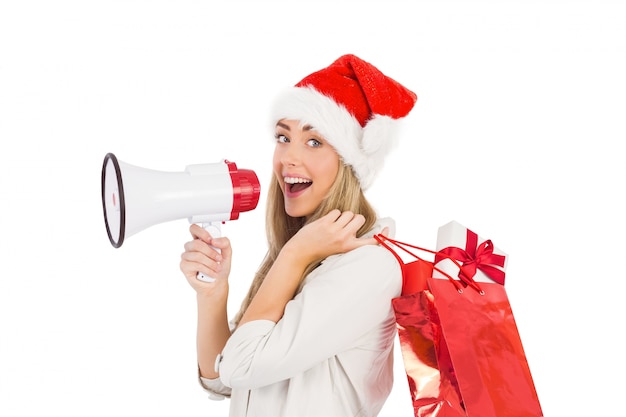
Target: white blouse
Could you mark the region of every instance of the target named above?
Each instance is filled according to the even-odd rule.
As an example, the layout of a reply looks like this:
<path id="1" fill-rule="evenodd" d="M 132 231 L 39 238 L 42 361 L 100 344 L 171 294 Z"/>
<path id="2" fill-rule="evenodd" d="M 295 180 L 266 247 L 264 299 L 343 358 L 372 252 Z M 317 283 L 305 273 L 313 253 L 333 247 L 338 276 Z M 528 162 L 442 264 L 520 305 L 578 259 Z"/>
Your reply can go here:
<path id="1" fill-rule="evenodd" d="M 306 278 L 302 289 L 286 306 L 283 317 L 277 323 L 267 320 L 259 320 L 246 323 L 235 330 L 215 363 L 221 377 L 212 380 L 200 378 L 201 383 L 213 399 L 231 397 L 230 417 L 341 417 L 346 416 L 373 417 L 379 413 L 392 388 L 393 378 L 393 347 L 396 331 L 391 299 L 400 295 L 402 279 L 398 261 L 388 250 L 380 246 L 368 245 L 344 254 L 330 256 Z M 394 224 L 391 219 L 381 219 L 369 235 L 380 232 L 385 225 L 391 229 L 389 235 L 393 236 Z"/>

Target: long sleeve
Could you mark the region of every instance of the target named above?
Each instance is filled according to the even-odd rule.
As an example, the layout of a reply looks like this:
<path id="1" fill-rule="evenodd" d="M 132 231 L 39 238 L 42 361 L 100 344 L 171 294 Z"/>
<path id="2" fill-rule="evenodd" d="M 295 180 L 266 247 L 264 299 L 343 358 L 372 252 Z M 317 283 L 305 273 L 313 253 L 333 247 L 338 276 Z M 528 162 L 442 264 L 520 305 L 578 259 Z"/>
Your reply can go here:
<path id="1" fill-rule="evenodd" d="M 360 345 L 371 330 L 381 325 L 389 319 L 392 298 L 399 295 L 401 284 L 401 272 L 397 261 L 385 248 L 369 245 L 354 250 L 348 253 L 329 257 L 314 271 L 307 278 L 301 292 L 287 304 L 283 318 L 278 323 L 262 320 L 246 323 L 234 332 L 224 348 L 219 366 L 220 378 L 225 385 L 235 388 L 253 389 L 290 378 L 337 354 Z"/>
<path id="2" fill-rule="evenodd" d="M 198 380 L 203 389 L 207 392 L 209 399 L 214 400 L 222 400 L 226 398 L 230 398 L 231 394 L 231 388 L 225 386 L 222 382 L 220 378 L 211 379 L 202 377 L 203 376 L 198 375 Z"/>

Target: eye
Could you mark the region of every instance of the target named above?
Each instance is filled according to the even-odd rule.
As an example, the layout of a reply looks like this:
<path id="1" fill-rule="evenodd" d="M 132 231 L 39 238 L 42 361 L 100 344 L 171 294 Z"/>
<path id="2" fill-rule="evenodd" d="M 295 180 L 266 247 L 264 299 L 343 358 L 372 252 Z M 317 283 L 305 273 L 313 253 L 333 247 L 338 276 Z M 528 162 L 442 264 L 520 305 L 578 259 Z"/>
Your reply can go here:
<path id="1" fill-rule="evenodd" d="M 277 134 L 276 133 L 275 138 L 278 143 L 288 143 L 290 140 L 285 135 L 281 134 Z"/>
<path id="2" fill-rule="evenodd" d="M 322 142 L 319 141 L 319 140 L 312 138 L 307 141 L 307 144 L 312 147 L 318 147 L 322 146 Z"/>

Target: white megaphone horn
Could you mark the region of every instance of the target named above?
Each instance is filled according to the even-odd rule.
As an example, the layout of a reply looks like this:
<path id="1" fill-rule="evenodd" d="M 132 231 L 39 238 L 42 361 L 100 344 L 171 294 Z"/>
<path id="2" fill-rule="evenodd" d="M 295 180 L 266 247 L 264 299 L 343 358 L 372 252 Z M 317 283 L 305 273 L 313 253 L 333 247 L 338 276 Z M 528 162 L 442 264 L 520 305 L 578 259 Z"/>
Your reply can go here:
<path id="1" fill-rule="evenodd" d="M 238 169 L 235 163 L 226 160 L 216 163 L 189 165 L 183 172 L 166 172 L 142 168 L 119 161 L 114 154 L 109 153 L 104 157 L 101 179 L 102 203 L 106 228 L 110 243 L 118 249 L 128 237 L 155 224 L 188 217 L 189 223 L 199 223 L 215 237 L 221 236 L 220 225 L 226 221 L 238 219 L 241 212 L 250 211 L 256 208 L 260 194 L 260 184 L 254 170 Z M 214 280 L 199 273 L 198 278 L 210 282 Z"/>

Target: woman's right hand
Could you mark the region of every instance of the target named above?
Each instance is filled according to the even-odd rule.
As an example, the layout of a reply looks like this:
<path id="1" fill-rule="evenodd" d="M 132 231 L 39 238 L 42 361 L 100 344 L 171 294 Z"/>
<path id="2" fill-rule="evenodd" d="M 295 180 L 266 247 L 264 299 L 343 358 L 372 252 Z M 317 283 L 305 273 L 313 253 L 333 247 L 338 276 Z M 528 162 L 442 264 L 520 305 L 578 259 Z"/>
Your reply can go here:
<path id="1" fill-rule="evenodd" d="M 180 268 L 190 285 L 199 293 L 211 294 L 218 288 L 222 288 L 227 287 L 231 264 L 232 250 L 229 239 L 225 237 L 213 238 L 208 231 L 196 224 L 192 224 L 189 229 L 193 239 L 185 243 L 184 247 L 185 251 L 181 255 Z M 197 278 L 198 271 L 217 281 L 210 283 L 204 282 Z"/>

